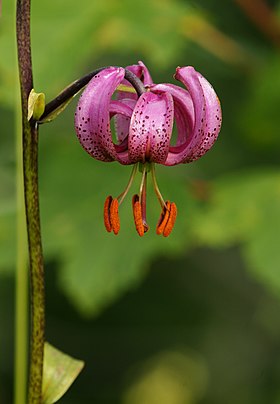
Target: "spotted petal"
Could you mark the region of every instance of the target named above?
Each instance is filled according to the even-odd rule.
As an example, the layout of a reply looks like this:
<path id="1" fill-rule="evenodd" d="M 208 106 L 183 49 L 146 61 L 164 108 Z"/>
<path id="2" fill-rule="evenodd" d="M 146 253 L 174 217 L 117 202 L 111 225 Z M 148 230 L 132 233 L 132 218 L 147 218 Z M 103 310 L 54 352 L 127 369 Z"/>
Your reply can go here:
<path id="1" fill-rule="evenodd" d="M 189 139 L 182 151 L 182 147 L 171 149 L 166 162 L 166 165 L 172 165 L 182 163 L 188 163 L 197 159 L 206 153 L 211 148 L 219 133 L 221 125 L 221 109 L 219 100 L 213 88 L 205 78 L 192 67 L 188 66 L 189 67 L 177 68 L 175 78 L 181 81 L 186 87 L 192 99 L 194 112 L 194 124 L 193 129 L 189 135 Z"/>
<path id="2" fill-rule="evenodd" d="M 144 85 L 148 86 L 152 84 L 152 79 L 148 69 L 143 62 L 139 61 L 137 65 L 130 65 L 125 68 L 135 74 L 138 78 L 142 80 Z M 116 132 L 118 139 L 123 140 L 125 136 L 126 133 L 127 135 L 130 122 L 127 118 L 121 115 L 117 115 L 115 118 L 115 126 Z M 123 91 L 117 91 L 117 97 L 116 95 L 117 100 L 121 101 L 131 106 L 135 106 L 136 102 L 138 98 L 136 92 L 132 92 L 121 90 Z M 132 85 L 128 81 L 124 79 L 121 83 L 130 88 L 133 89 Z"/>
<path id="3" fill-rule="evenodd" d="M 139 61 L 137 65 L 131 65 L 126 67 L 126 69 L 130 70 L 133 73 L 139 78 L 140 78 L 145 86 L 150 86 L 153 82 L 152 78 L 148 69 L 142 61 Z M 130 86 L 132 85 L 126 81 L 125 80 L 125 84 L 127 84 Z"/>
<path id="4" fill-rule="evenodd" d="M 132 115 L 128 141 L 128 152 L 131 163 L 149 161 L 164 164 L 168 154 L 170 141 L 172 133 L 174 110 L 173 100 L 171 95 L 167 93 L 159 94 L 155 94 L 151 92 L 147 92 L 142 94 L 137 102 Z"/>
<path id="5" fill-rule="evenodd" d="M 110 128 L 110 104 L 112 95 L 124 77 L 125 70 L 121 68 L 110 67 L 103 70 L 93 77 L 82 94 L 79 100 L 75 116 L 75 128 L 80 142 L 86 151 L 93 157 L 99 160 L 106 161 L 113 161 L 118 157 L 112 140 L 112 136 Z"/>
<path id="6" fill-rule="evenodd" d="M 148 69 L 143 62 L 139 61 L 137 65 L 131 65 L 126 67 L 125 69 L 130 71 L 131 72 L 143 82 L 144 86 L 148 86 L 152 85 L 153 82 L 150 74 Z M 125 79 L 123 79 L 121 83 L 122 84 L 131 89 L 134 92 L 126 91 L 123 89 L 119 91 L 117 91 L 117 100 L 121 100 L 127 98 L 137 100 L 138 97 L 130 82 Z"/>
<path id="7" fill-rule="evenodd" d="M 123 113 L 120 111 L 115 111 L 115 115 L 116 114 L 114 118 L 115 122 L 115 129 L 117 138 L 120 143 L 128 136 L 131 116 L 136 103 L 136 100 L 129 98 L 124 98 L 120 100 L 122 101 L 113 101 L 112 100 L 111 105 L 110 109 L 115 104 L 122 105 L 122 108 L 130 109 L 130 115 Z"/>
<path id="8" fill-rule="evenodd" d="M 178 152 L 180 145 L 182 150 L 186 147 L 187 143 L 191 140 L 189 134 L 192 132 L 194 123 L 194 113 L 193 102 L 190 95 L 187 90 L 175 85 L 171 84 L 155 84 L 150 87 L 151 91 L 157 93 L 161 94 L 166 92 L 172 95 L 174 102 L 174 116 L 177 127 L 177 133 L 178 131 L 175 147 L 170 146 L 170 151 Z"/>
<path id="9" fill-rule="evenodd" d="M 131 164 L 128 155 L 128 137 L 130 121 L 134 106 L 136 102 L 130 99 L 125 99 L 121 102 L 112 100 L 110 104 L 110 117 L 119 118 L 118 122 L 122 126 L 118 126 L 118 130 L 116 134 L 117 136 L 117 144 L 114 145 L 116 153 L 116 160 L 123 164 Z"/>

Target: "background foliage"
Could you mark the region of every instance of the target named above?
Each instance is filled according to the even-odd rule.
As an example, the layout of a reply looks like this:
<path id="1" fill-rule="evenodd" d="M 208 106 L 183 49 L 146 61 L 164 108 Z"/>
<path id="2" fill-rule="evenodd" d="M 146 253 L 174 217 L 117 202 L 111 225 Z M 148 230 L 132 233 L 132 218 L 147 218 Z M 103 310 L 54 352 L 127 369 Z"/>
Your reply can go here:
<path id="1" fill-rule="evenodd" d="M 156 236 L 152 230 L 141 240 L 134 231 L 129 200 L 120 208 L 122 230 L 117 238 L 105 233 L 102 222 L 103 201 L 108 194 L 118 195 L 127 182 L 130 168 L 93 161 L 78 145 L 73 126 L 74 101 L 54 123 L 43 126 L 40 132 L 40 178 L 42 229 L 47 270 L 47 338 L 61 349 L 86 360 L 86 368 L 63 402 L 134 403 L 157 403 L 155 396 L 164 404 L 280 402 L 279 385 L 280 321 L 278 316 L 280 305 L 280 171 L 279 167 L 280 39 L 280 1 L 208 0 L 155 0 L 132 4 L 129 0 L 103 2 L 87 0 L 57 2 L 42 0 L 32 4 L 32 41 L 35 89 L 46 93 L 47 99 L 54 97 L 63 87 L 89 70 L 108 64 L 124 66 L 142 60 L 149 66 L 155 82 L 170 81 L 177 65 L 192 65 L 209 79 L 219 95 L 223 109 L 223 127 L 219 140 L 212 151 L 199 162 L 179 167 L 158 167 L 158 178 L 163 195 L 177 202 L 179 214 L 175 230 L 167 240 Z M 1 403 L 11 402 L 12 381 L 13 287 L 16 247 L 15 221 L 16 213 L 15 190 L 15 139 L 18 99 L 13 2 L 4 0 L 0 28 L 0 255 L 1 337 Z M 151 194 L 148 205 L 149 223 L 154 227 L 159 215 L 157 203 Z M 267 14 L 262 8 L 265 3 L 268 8 Z"/>

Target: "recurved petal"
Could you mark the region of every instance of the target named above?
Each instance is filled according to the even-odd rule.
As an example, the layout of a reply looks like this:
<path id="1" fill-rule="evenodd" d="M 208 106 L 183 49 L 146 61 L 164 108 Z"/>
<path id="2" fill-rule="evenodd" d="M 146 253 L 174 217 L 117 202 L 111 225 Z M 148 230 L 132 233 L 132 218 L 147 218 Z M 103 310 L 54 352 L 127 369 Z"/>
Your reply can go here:
<path id="1" fill-rule="evenodd" d="M 149 86 L 153 84 L 153 82 L 152 78 L 148 69 L 142 61 L 138 61 L 138 65 L 141 66 L 142 70 L 142 79 L 143 83 L 145 86 Z"/>
<path id="2" fill-rule="evenodd" d="M 221 128 L 222 120 L 222 116 L 221 105 L 218 97 L 213 87 L 202 75 L 198 73 L 198 77 L 204 93 L 205 103 L 206 104 L 204 125 L 203 129 L 204 137 L 203 143 L 199 146 L 195 152 L 195 158 L 199 158 L 199 157 L 207 152 L 213 145 L 217 138 Z"/>
<path id="3" fill-rule="evenodd" d="M 197 159 L 206 153 L 210 149 L 217 138 L 221 125 L 221 110 L 218 98 L 213 88 L 207 80 L 191 66 L 187 66 L 189 67 L 177 68 L 175 78 L 182 82 L 186 87 L 192 99 L 194 112 L 194 122 L 193 129 L 189 135 L 188 141 L 183 148 L 182 146 L 171 148 L 165 165 L 173 165 L 181 163 L 188 163 Z"/>
<path id="4" fill-rule="evenodd" d="M 128 136 L 130 123 L 130 118 L 136 103 L 136 100 L 129 98 L 125 98 L 120 101 L 112 101 L 110 105 L 110 110 L 114 116 L 115 128 L 118 141 L 120 143 Z"/>
<path id="5" fill-rule="evenodd" d="M 145 86 L 149 86 L 149 85 L 153 84 L 153 81 L 149 71 L 145 64 L 141 61 L 140 62 L 139 60 L 137 65 L 131 65 L 126 67 L 126 69 L 130 70 L 133 73 L 139 78 L 140 78 Z"/>
<path id="6" fill-rule="evenodd" d="M 115 127 L 117 138 L 120 143 L 124 141 L 128 133 L 130 124 L 130 120 L 127 115 L 119 114 L 114 117 L 115 123 Z M 130 71 L 136 75 L 140 79 L 141 79 L 144 85 L 148 85 L 152 84 L 152 79 L 148 69 L 143 62 L 139 61 L 138 64 L 127 66 L 126 69 Z M 129 106 L 134 107 L 138 98 L 137 93 L 122 90 L 116 92 L 116 99 Z M 132 89 L 133 89 L 132 85 L 128 81 L 124 79 L 121 83 L 122 84 Z M 126 162 L 122 164 L 128 164 Z"/>
<path id="7" fill-rule="evenodd" d="M 179 149 L 178 146 L 185 147 L 190 140 L 190 135 L 193 129 L 194 121 L 194 113 L 193 102 L 189 93 L 184 89 L 178 86 L 171 84 L 161 83 L 163 84 L 156 84 L 151 86 L 151 91 L 153 92 L 162 94 L 164 92 L 171 94 L 173 98 L 174 104 L 174 116 L 177 127 L 177 137 L 175 146 L 177 151 Z M 170 151 L 174 149 L 174 147 L 170 147 Z"/>
<path id="8" fill-rule="evenodd" d="M 172 132 L 174 113 L 174 108 L 172 96 L 169 93 L 155 94 L 151 92 L 146 92 L 140 96 L 136 104 L 131 119 L 128 142 L 128 152 L 131 163 L 149 161 L 164 164 L 168 154 L 170 141 Z"/>
<path id="9" fill-rule="evenodd" d="M 123 79 L 125 71 L 121 68 L 110 67 L 103 70 L 95 76 L 94 76 L 86 87 L 81 96 L 78 103 L 75 115 L 75 126 L 78 138 L 81 144 L 88 153 L 93 157 L 99 160 L 106 161 L 112 161 L 116 159 L 116 153 L 112 138 L 110 127 L 110 115 L 109 108 L 112 95 L 117 87 Z"/>
<path id="10" fill-rule="evenodd" d="M 125 69 L 129 70 L 130 71 L 134 74 L 139 78 L 141 78 L 142 74 L 142 67 L 138 64 L 133 64 L 135 65 L 130 65 L 125 67 Z M 124 80 L 123 82 L 126 84 L 132 85 L 128 82 L 129 81 Z"/>
<path id="11" fill-rule="evenodd" d="M 129 130 L 130 120 L 136 101 L 131 99 L 125 99 L 121 101 L 112 100 L 110 104 L 110 115 L 115 121 L 115 125 L 117 141 L 117 144 L 114 145 L 116 153 L 116 159 L 122 164 L 131 164 L 128 155 L 128 136 Z"/>
<path id="12" fill-rule="evenodd" d="M 152 79 L 148 69 L 144 64 L 143 62 L 139 61 L 138 64 L 128 66 L 124 69 L 126 69 L 130 71 L 134 74 L 142 81 L 145 86 L 148 86 L 152 84 Z M 117 97 L 115 97 L 119 100 L 126 99 L 132 99 L 137 100 L 138 98 L 136 92 L 130 82 L 125 79 L 120 83 L 128 87 L 133 91 L 125 91 L 125 88 L 118 91 L 117 92 Z"/>

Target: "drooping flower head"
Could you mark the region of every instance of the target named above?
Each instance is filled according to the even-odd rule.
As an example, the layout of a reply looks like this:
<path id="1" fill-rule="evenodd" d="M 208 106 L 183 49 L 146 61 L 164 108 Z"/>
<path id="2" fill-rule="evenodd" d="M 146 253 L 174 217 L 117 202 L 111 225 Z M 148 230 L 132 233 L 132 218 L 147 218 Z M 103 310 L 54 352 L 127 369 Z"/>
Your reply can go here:
<path id="1" fill-rule="evenodd" d="M 135 227 L 141 237 L 149 228 L 146 219 L 146 189 L 147 173 L 151 173 L 155 191 L 162 209 L 157 228 L 157 234 L 169 235 L 174 225 L 177 213 L 176 203 L 163 200 L 157 184 L 155 174 L 155 164 L 171 166 L 183 163 L 189 163 L 201 157 L 211 148 L 218 136 L 221 126 L 221 109 L 219 100 L 213 88 L 207 80 L 192 67 L 178 67 L 174 77 L 182 83 L 185 88 L 180 87 L 173 84 L 154 84 L 147 67 L 140 61 L 137 65 L 129 66 L 125 69 L 121 67 L 107 67 L 93 77 L 80 97 L 75 115 L 75 127 L 80 143 L 89 154 L 96 159 L 107 162 L 117 161 L 124 165 L 134 165 L 130 179 L 126 188 L 116 199 L 110 196 L 106 199 L 104 209 L 104 221 L 106 229 L 118 234 L 120 227 L 118 208 L 126 196 L 138 169 L 142 172 L 142 177 L 139 194 L 133 196 L 132 201 Z M 136 92 L 131 82 L 127 81 L 128 72 L 142 85 L 143 90 Z M 116 141 L 113 139 L 110 122 L 113 117 L 115 122 Z M 174 123 L 176 122 L 177 132 L 176 140 L 171 142 Z"/>

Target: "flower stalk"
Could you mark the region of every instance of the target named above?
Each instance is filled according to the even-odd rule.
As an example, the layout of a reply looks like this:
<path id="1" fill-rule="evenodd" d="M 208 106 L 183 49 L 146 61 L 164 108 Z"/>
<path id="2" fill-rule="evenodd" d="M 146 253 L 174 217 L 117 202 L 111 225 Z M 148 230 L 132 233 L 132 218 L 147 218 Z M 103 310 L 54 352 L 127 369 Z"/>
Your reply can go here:
<path id="1" fill-rule="evenodd" d="M 103 70 L 108 67 L 103 67 L 94 70 L 91 72 L 76 80 L 70 84 L 63 90 L 52 100 L 46 104 L 44 112 L 40 118 L 38 123 L 43 123 L 50 115 L 78 93 L 82 88 L 86 86 L 93 77 Z M 125 69 L 125 79 L 130 82 L 138 95 L 139 96 L 145 92 L 145 88 L 142 82 L 137 76 L 127 69 Z"/>
<path id="2" fill-rule="evenodd" d="M 16 26 L 17 30 L 17 42 L 19 73 L 21 93 L 22 117 L 23 166 L 25 206 L 29 252 L 30 278 L 31 320 L 31 336 L 28 399 L 29 404 L 41 404 L 44 346 L 45 318 L 44 272 L 40 225 L 39 206 L 38 179 L 38 125 L 33 121 L 28 121 L 28 98 L 33 86 L 31 53 L 30 38 L 30 0 L 17 0 Z"/>

